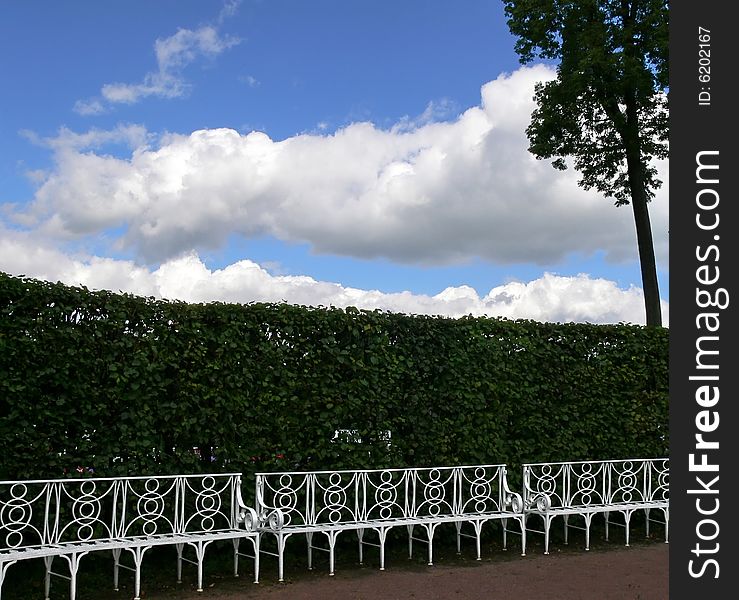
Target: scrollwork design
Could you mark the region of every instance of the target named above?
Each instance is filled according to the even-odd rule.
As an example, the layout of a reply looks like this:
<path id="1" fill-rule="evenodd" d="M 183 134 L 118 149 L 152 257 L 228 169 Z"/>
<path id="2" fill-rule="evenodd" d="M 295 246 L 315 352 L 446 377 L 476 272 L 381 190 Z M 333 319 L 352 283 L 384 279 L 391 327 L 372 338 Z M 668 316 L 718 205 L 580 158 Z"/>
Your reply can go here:
<path id="1" fill-rule="evenodd" d="M 260 527 L 260 522 L 256 510 L 250 507 L 242 507 L 239 512 L 237 518 L 237 523 L 243 523 L 245 531 L 256 532 Z"/>
<path id="2" fill-rule="evenodd" d="M 522 497 L 517 493 L 508 491 L 504 497 L 504 502 L 506 507 L 510 506 L 513 512 L 520 514 L 524 512 L 524 503 Z"/>
<path id="3" fill-rule="evenodd" d="M 545 493 L 536 493 L 533 497 L 529 499 L 527 510 L 534 509 L 539 512 L 547 512 L 552 508 L 552 503 L 550 495 Z"/>
<path id="4" fill-rule="evenodd" d="M 283 512 L 279 509 L 275 509 L 267 516 L 267 526 L 273 531 L 277 531 L 281 530 L 284 526 L 285 522 L 285 516 Z"/>

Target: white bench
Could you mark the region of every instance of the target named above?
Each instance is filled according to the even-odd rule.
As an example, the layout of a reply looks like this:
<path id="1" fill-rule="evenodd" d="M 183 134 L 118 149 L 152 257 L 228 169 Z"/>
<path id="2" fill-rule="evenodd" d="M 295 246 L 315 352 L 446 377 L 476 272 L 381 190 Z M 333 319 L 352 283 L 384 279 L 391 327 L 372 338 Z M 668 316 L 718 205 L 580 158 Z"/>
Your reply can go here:
<path id="1" fill-rule="evenodd" d="M 508 489 L 505 465 L 481 465 L 477 466 L 422 468 L 297 472 L 257 473 L 256 509 L 262 522 L 270 513 L 277 522 L 272 529 L 277 545 L 277 552 L 267 552 L 262 545 L 260 551 L 277 557 L 279 580 L 284 581 L 284 552 L 287 539 L 294 534 L 306 534 L 308 550 L 308 567 L 312 569 L 312 550 L 317 549 L 329 552 L 329 573 L 334 574 L 334 551 L 338 534 L 352 529 L 358 533 L 359 559 L 362 564 L 364 545 L 379 546 L 381 571 L 385 565 L 385 543 L 388 532 L 394 527 L 406 526 L 409 538 L 408 542 L 409 556 L 412 556 L 414 540 L 428 544 L 428 565 L 432 564 L 434 532 L 440 523 L 456 523 L 458 552 L 462 536 L 476 538 L 478 561 L 480 557 L 480 537 L 483 524 L 494 519 L 502 523 L 504 547 L 507 542 L 507 520 L 515 518 L 523 528 L 522 497 Z M 313 537 L 317 532 L 327 536 L 328 548 L 313 546 Z M 378 533 L 379 543 L 364 540 L 367 529 Z M 427 538 L 416 538 L 413 534 L 415 526 L 424 527 Z M 461 528 L 466 522 L 472 525 L 475 535 L 463 533 Z"/>
<path id="2" fill-rule="evenodd" d="M 177 553 L 177 577 L 181 581 L 182 561 L 197 565 L 198 590 L 202 592 L 202 569 L 206 547 L 216 540 L 232 540 L 234 548 L 234 573 L 237 577 L 239 556 L 248 556 L 254 559 L 254 581 L 259 581 L 259 537 L 256 511 L 244 505 L 241 496 L 241 475 L 224 474 L 11 481 L 0 481 L 0 596 L 4 577 L 9 567 L 19 560 L 41 558 L 46 565 L 45 596 L 48 600 L 52 575 L 70 580 L 70 600 L 76 597 L 78 567 L 82 557 L 93 551 L 112 551 L 114 564 L 114 589 L 118 589 L 119 568 L 131 569 L 135 574 L 135 598 L 140 598 L 142 560 L 145 552 L 154 546 L 173 545 Z M 64 558 L 69 568 L 69 575 L 51 570 L 56 557 Z M 244 538 L 252 542 L 253 556 L 239 553 L 239 544 Z M 120 563 L 123 549 L 132 554 L 133 567 Z M 195 550 L 194 561 L 183 556 L 185 545 Z"/>
<path id="3" fill-rule="evenodd" d="M 530 531 L 545 534 L 545 554 L 549 553 L 549 535 L 551 522 L 555 517 L 562 516 L 564 520 L 564 540 L 567 544 L 569 527 L 586 531 L 586 551 L 590 545 L 590 525 L 595 514 L 605 514 L 605 535 L 607 540 L 611 512 L 623 514 L 624 523 L 615 523 L 625 527 L 627 547 L 629 543 L 629 530 L 631 515 L 638 510 L 645 510 L 647 537 L 650 522 L 659 522 L 665 526 L 665 542 L 669 538 L 669 458 L 654 459 L 631 459 L 623 460 L 534 463 L 523 464 L 524 537 L 523 544 L 525 553 L 525 532 Z M 532 529 L 525 524 L 530 516 L 536 516 L 542 519 L 544 531 Z M 585 527 L 569 524 L 570 516 L 581 516 L 584 520 Z M 660 510 L 664 520 L 650 518 L 651 510 Z"/>

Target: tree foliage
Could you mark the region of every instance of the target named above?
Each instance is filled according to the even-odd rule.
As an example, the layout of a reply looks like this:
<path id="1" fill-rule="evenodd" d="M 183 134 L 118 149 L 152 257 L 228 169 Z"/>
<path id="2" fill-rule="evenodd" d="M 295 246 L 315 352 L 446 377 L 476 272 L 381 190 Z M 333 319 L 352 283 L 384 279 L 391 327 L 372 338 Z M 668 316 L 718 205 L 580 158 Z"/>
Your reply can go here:
<path id="1" fill-rule="evenodd" d="M 554 168 L 566 169 L 568 157 L 581 175 L 580 185 L 614 199 L 617 206 L 633 204 L 647 311 L 647 324 L 662 324 L 653 247 L 647 204 L 661 184 L 652 160 L 668 157 L 668 2 L 662 0 L 504 0 L 510 31 L 517 36 L 516 50 L 524 64 L 537 57 L 557 62 L 557 79 L 537 85 L 535 95 L 537 106 L 527 131 L 531 152 L 539 159 L 553 159 Z"/>
<path id="2" fill-rule="evenodd" d="M 514 477 L 522 461 L 656 457 L 668 450 L 667 329 L 625 325 L 559 324 L 471 317 L 456 319 L 345 309 L 310 308 L 283 304 L 191 304 L 168 302 L 0 275 L 0 448 L 0 479 L 75 476 L 78 468 L 105 475 L 326 468 L 402 467 L 507 462 Z"/>

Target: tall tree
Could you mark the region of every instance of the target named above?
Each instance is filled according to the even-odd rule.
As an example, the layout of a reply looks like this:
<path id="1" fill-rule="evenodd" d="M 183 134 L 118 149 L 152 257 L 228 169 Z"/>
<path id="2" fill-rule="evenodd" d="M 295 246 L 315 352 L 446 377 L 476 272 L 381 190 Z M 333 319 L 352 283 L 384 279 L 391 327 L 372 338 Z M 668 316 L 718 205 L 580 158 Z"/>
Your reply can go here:
<path id="1" fill-rule="evenodd" d="M 535 95 L 537 105 L 527 131 L 531 152 L 539 159 L 554 158 L 553 167 L 564 170 L 568 156 L 581 175 L 580 185 L 615 199 L 615 206 L 631 204 L 634 216 L 648 327 L 662 324 L 659 290 L 648 204 L 660 184 L 652 159 L 668 156 L 668 0 L 503 0 L 510 30 L 518 38 L 515 47 L 523 65 L 537 57 L 557 62 L 557 79 L 537 85 Z"/>

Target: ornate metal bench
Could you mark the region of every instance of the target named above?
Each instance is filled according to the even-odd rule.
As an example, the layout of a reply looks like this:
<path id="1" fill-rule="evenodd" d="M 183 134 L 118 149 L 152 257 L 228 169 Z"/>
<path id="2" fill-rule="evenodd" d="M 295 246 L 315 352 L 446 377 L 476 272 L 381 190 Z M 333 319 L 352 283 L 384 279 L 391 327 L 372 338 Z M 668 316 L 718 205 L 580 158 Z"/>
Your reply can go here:
<path id="1" fill-rule="evenodd" d="M 43 558 L 46 568 L 45 589 L 48 600 L 52 574 L 70 580 L 70 599 L 75 599 L 78 568 L 82 557 L 93 551 L 112 550 L 114 562 L 114 589 L 118 589 L 119 568 L 131 569 L 135 574 L 135 598 L 140 598 L 141 568 L 144 553 L 155 545 L 174 545 L 177 552 L 177 574 L 180 581 L 183 561 L 197 565 L 198 591 L 202 591 L 202 566 L 207 546 L 217 540 L 232 540 L 234 548 L 234 573 L 238 576 L 239 556 L 254 558 L 254 581 L 259 581 L 259 537 L 255 511 L 245 506 L 241 498 L 239 474 L 227 474 L 71 479 L 0 482 L 0 595 L 4 577 L 10 565 L 22 559 Z M 62 557 L 69 566 L 69 576 L 51 570 L 55 557 Z M 254 556 L 239 553 L 240 541 L 245 538 L 251 540 Z M 130 551 L 133 559 L 133 567 L 121 563 L 122 550 Z M 194 561 L 183 556 L 185 545 L 195 550 Z"/>
<path id="2" fill-rule="evenodd" d="M 669 458 L 597 461 L 587 461 L 523 464 L 524 536 L 523 545 L 525 553 L 525 532 L 530 531 L 545 534 L 545 554 L 549 554 L 549 533 L 552 520 L 559 515 L 564 519 L 564 539 L 567 544 L 569 527 L 586 531 L 586 551 L 590 544 L 590 528 L 593 515 L 601 513 L 605 515 L 605 534 L 607 539 L 611 512 L 621 513 L 624 517 L 624 523 L 614 523 L 625 527 L 627 547 L 629 543 L 629 530 L 631 515 L 638 510 L 645 510 L 647 536 L 650 522 L 659 522 L 665 526 L 665 541 L 669 539 Z M 544 531 L 528 528 L 525 521 L 532 516 L 540 516 L 544 525 Z M 569 518 L 574 515 L 583 516 L 585 527 L 569 524 Z M 650 518 L 650 510 L 661 510 L 664 520 Z"/>
<path id="3" fill-rule="evenodd" d="M 428 563 L 432 565 L 434 532 L 440 523 L 456 523 L 458 551 L 461 536 L 476 538 L 478 561 L 480 557 L 480 537 L 483 524 L 492 520 L 500 521 L 503 527 L 504 547 L 507 542 L 507 520 L 515 518 L 523 528 L 522 498 L 508 488 L 505 465 L 482 465 L 478 466 L 367 470 L 257 473 L 256 509 L 263 522 L 269 512 L 279 522 L 272 530 L 277 542 L 277 552 L 260 551 L 278 557 L 279 580 L 283 582 L 284 568 L 283 556 L 287 539 L 294 534 L 306 534 L 308 549 L 308 567 L 312 569 L 312 550 L 317 549 L 329 552 L 329 573 L 334 574 L 334 550 L 338 535 L 345 530 L 357 531 L 359 547 L 359 561 L 363 562 L 363 547 L 367 545 L 379 547 L 381 571 L 385 563 L 385 543 L 388 531 L 394 527 L 406 526 L 409 537 L 409 555 L 412 555 L 414 539 L 428 544 Z M 325 534 L 329 548 L 313 546 L 314 533 Z M 367 529 L 378 533 L 379 543 L 367 542 L 364 537 Z M 413 537 L 415 526 L 424 527 L 427 539 Z M 461 532 L 464 523 L 472 524 L 474 535 Z"/>

